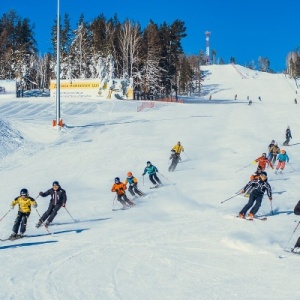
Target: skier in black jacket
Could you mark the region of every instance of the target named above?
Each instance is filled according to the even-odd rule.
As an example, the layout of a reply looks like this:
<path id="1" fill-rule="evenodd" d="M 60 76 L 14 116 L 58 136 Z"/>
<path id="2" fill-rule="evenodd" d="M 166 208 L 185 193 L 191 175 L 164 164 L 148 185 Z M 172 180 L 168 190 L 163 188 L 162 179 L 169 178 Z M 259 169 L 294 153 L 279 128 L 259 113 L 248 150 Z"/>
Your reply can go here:
<path id="1" fill-rule="evenodd" d="M 289 125 L 286 130 L 286 139 L 284 143 L 283 144 L 283 145 L 288 146 L 288 145 L 290 141 L 290 139 L 292 139 L 291 131 Z"/>
<path id="2" fill-rule="evenodd" d="M 292 247 L 292 252 L 297 253 L 299 253 L 300 255 L 300 237 L 299 237 L 294 247 L 293 249 Z M 298 201 L 298 202 L 294 209 L 294 213 L 297 215 L 300 215 L 300 201 Z"/>
<path id="3" fill-rule="evenodd" d="M 58 210 L 62 207 L 65 207 L 67 199 L 66 190 L 62 189 L 58 181 L 54 181 L 53 183 L 53 187 L 45 192 L 40 192 L 39 195 L 43 197 L 49 196 L 50 195 L 51 197 L 49 205 L 47 210 L 42 216 L 39 221 L 36 225 L 36 228 L 38 228 L 43 224 L 45 220 L 47 220 L 44 225 L 48 228 L 49 225 L 53 220 L 57 214 Z"/>
<path id="4" fill-rule="evenodd" d="M 241 194 L 243 194 L 250 188 L 252 188 L 250 194 L 248 203 L 246 204 L 240 212 L 239 215 L 240 218 L 245 218 L 245 215 L 250 208 L 252 208 L 251 209 L 248 215 L 249 218 L 253 219 L 255 215 L 259 209 L 260 208 L 264 193 L 265 193 L 266 190 L 270 201 L 272 201 L 272 190 L 270 185 L 267 181 L 267 174 L 266 172 L 262 172 L 260 176 L 259 180 L 257 180 L 249 181 L 247 185 L 245 186 L 241 192 Z M 255 201 L 255 205 L 253 207 L 253 205 Z"/>

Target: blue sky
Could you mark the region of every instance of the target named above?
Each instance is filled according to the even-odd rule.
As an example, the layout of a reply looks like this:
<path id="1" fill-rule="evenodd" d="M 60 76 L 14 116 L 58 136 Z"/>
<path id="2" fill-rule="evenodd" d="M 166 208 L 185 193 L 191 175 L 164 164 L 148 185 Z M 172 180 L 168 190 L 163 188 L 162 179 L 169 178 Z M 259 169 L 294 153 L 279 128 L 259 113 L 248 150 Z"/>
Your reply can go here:
<path id="1" fill-rule="evenodd" d="M 300 10 L 300 2 L 296 0 L 288 0 L 278 6 L 272 1 L 253 0 L 235 1 L 216 0 L 212 1 L 192 0 L 180 1 L 154 0 L 150 1 L 132 0 L 115 0 L 111 1 L 91 0 L 84 1 L 80 0 L 60 0 L 61 14 L 69 13 L 73 28 L 83 12 L 86 21 L 91 21 L 102 13 L 108 18 L 112 17 L 116 12 L 121 22 L 128 18 L 141 24 L 142 28 L 146 26 L 151 18 L 156 24 L 161 24 L 165 21 L 170 24 L 177 19 L 184 21 L 187 28 L 187 36 L 182 42 L 185 54 L 196 54 L 201 50 L 205 50 L 205 31 L 211 31 L 210 48 L 216 50 L 217 58 L 223 58 L 227 64 L 231 57 L 235 57 L 237 62 L 242 65 L 248 64 L 252 60 L 257 61 L 259 56 L 266 57 L 270 60 L 270 67 L 275 71 L 282 71 L 286 65 L 285 61 L 287 53 L 300 47 L 299 23 L 297 14 Z M 57 0 L 40 1 L 42 0 L 7 0 L 1 1 L 0 10 L 1 15 L 11 9 L 15 9 L 19 16 L 23 18 L 27 17 L 35 27 L 34 31 L 39 50 L 43 53 L 50 50 L 50 30 L 56 17 L 57 5 Z"/>

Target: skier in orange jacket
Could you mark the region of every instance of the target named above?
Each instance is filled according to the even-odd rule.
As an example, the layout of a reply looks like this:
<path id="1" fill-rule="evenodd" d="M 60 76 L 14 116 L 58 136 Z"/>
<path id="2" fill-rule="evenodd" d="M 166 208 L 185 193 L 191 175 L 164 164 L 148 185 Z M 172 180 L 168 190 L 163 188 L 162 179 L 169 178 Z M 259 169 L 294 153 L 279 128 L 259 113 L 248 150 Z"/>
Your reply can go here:
<path id="1" fill-rule="evenodd" d="M 119 177 L 116 177 L 115 179 L 115 183 L 112 187 L 111 191 L 117 193 L 117 200 L 123 205 L 123 209 L 124 208 L 128 206 L 132 206 L 135 205 L 131 200 L 130 201 L 126 195 L 125 190 L 127 189 L 126 185 L 122 182 L 121 182 Z"/>
<path id="2" fill-rule="evenodd" d="M 254 163 L 258 162 L 258 166 L 260 166 L 263 172 L 265 170 L 267 165 L 269 165 L 273 170 L 274 168 L 270 160 L 266 157 L 266 153 L 262 153 L 262 154 L 263 155 L 258 158 L 254 160 Z"/>

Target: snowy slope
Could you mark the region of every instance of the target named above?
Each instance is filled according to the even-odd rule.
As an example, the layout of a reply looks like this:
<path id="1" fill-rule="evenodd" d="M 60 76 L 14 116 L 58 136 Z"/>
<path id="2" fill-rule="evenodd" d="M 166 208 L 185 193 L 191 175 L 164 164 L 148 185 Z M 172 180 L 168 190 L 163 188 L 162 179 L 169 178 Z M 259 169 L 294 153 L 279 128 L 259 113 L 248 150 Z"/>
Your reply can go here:
<path id="1" fill-rule="evenodd" d="M 203 88 L 207 93 L 201 100 L 195 99 L 193 104 L 155 103 L 154 107 L 138 112 L 139 101 L 100 101 L 96 99 L 82 101 L 62 100 L 62 117 L 67 126 L 60 132 L 50 126 L 55 114 L 55 103 L 48 98 L 1 99 L 0 112 L 2 124 L 9 124 L 5 132 L 11 132 L 11 140 L 2 140 L 2 147 L 6 147 L 15 136 L 22 137 L 22 144 L 7 155 L 1 152 L 0 175 L 2 186 L 1 217 L 8 211 L 11 200 L 18 195 L 20 188 L 27 187 L 32 197 L 49 188 L 54 180 L 58 180 L 68 193 L 67 209 L 78 222 L 74 222 L 66 210 L 62 208 L 50 229 L 54 234 L 50 237 L 43 227 L 35 229 L 38 213 L 34 208 L 28 222 L 27 234 L 40 234 L 40 236 L 0 243 L 2 263 L 0 299 L 241 299 L 300 299 L 297 271 L 300 257 L 288 254 L 286 259 L 278 259 L 284 253 L 283 248 L 293 246 L 300 233 L 300 229 L 292 235 L 300 219 L 291 212 L 298 200 L 299 164 L 299 107 L 293 103 L 296 88 L 294 83 L 282 75 L 266 74 L 246 69 L 240 66 L 225 65 L 204 67 L 207 76 Z M 248 222 L 235 217 L 247 201 L 242 197 L 236 197 L 222 204 L 220 203 L 245 185 L 257 166 L 253 165 L 235 172 L 268 150 L 267 146 L 272 139 L 282 143 L 287 124 L 292 128 L 292 147 L 286 149 L 291 161 L 283 175 L 276 175 L 268 169 L 269 180 L 274 192 L 273 209 L 275 215 L 270 215 L 270 203 L 266 196 L 258 214 L 268 216 L 267 222 Z M 136 200 L 136 207 L 129 210 L 112 212 L 112 207 L 120 207 L 110 190 L 116 176 L 123 180 L 129 170 L 139 179 L 139 186 L 148 196 Z M 148 189 L 151 185 L 147 176 L 141 176 L 148 159 L 159 168 L 159 175 L 165 186 L 159 189 Z M 182 161 L 174 173 L 167 172 L 170 149 L 180 139 L 186 151 L 182 155 Z M 16 208 L 1 221 L 1 239 L 9 235 L 17 212 Z M 38 197 L 38 212 L 43 213 L 47 209 L 49 199 Z M 247 95 L 253 100 L 253 106 L 248 106 Z"/>

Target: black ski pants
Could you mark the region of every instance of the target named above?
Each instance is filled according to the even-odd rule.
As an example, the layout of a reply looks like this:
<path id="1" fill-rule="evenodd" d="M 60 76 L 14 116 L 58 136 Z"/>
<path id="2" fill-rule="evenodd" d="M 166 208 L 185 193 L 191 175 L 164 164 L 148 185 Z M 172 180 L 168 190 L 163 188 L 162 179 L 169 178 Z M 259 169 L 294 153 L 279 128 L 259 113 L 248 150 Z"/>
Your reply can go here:
<path id="1" fill-rule="evenodd" d="M 47 210 L 42 216 L 40 220 L 40 221 L 44 222 L 47 219 L 48 222 L 51 223 L 57 214 L 62 205 L 63 204 L 57 204 L 55 205 L 50 202 L 50 203 Z"/>
<path id="2" fill-rule="evenodd" d="M 243 208 L 240 212 L 241 214 L 245 215 L 250 208 L 252 207 L 253 208 L 249 211 L 254 215 L 255 215 L 259 209 L 261 205 L 263 197 L 263 194 L 257 194 L 252 192 L 249 197 L 249 201 L 248 202 Z M 255 201 L 255 205 L 253 207 L 253 205 Z"/>
<path id="3" fill-rule="evenodd" d="M 150 174 L 149 177 L 150 181 L 155 185 L 158 183 L 159 184 L 161 184 L 161 182 L 156 173 L 152 174 Z"/>
<path id="4" fill-rule="evenodd" d="M 17 234 L 20 226 L 20 233 L 23 234 L 25 233 L 27 224 L 27 220 L 30 214 L 30 212 L 25 213 L 20 211 L 18 211 L 18 214 L 15 220 L 14 225 L 12 231 Z"/>
<path id="5" fill-rule="evenodd" d="M 117 200 L 123 205 L 127 204 L 126 203 L 130 205 L 133 205 L 134 203 L 128 199 L 127 195 L 125 193 L 121 195 L 118 194 L 117 196 Z"/>
<path id="6" fill-rule="evenodd" d="M 133 184 L 135 185 L 130 186 L 132 185 L 129 186 L 128 190 L 132 196 L 135 196 L 136 193 L 138 195 L 141 196 L 143 195 L 141 191 L 137 188 L 137 184 Z"/>

